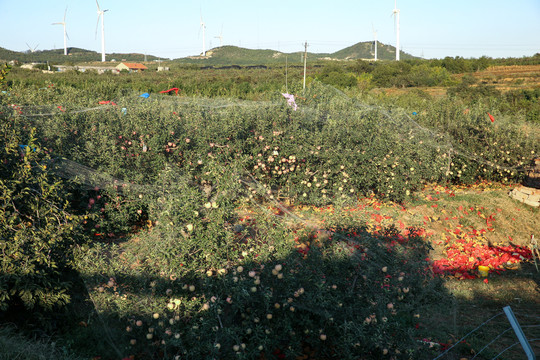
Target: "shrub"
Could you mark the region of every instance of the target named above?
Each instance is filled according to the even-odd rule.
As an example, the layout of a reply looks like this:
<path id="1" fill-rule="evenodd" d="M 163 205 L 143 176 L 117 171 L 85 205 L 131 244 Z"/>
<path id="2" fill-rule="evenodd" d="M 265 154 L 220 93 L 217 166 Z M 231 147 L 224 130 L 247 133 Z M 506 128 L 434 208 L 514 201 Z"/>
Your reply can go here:
<path id="1" fill-rule="evenodd" d="M 357 79 L 353 74 L 345 72 L 345 70 L 342 66 L 335 64 L 326 65 L 316 78 L 323 83 L 341 88 L 348 88 L 353 87 L 357 85 Z"/>
<path id="2" fill-rule="evenodd" d="M 457 97 L 466 100 L 471 103 L 475 102 L 480 101 L 486 102 L 487 99 L 491 97 L 500 97 L 502 93 L 493 86 L 481 84 L 476 85 L 472 85 L 469 77 L 464 78 L 461 84 L 448 88 L 447 94 L 452 97 Z"/>
<path id="3" fill-rule="evenodd" d="M 359 59 L 360 60 L 356 60 L 353 64 L 348 66 L 348 69 L 353 72 L 354 72 L 359 76 L 364 73 L 369 73 L 373 71 L 374 66 L 375 65 L 367 61 Z"/>
<path id="4" fill-rule="evenodd" d="M 411 69 L 411 65 L 405 62 L 384 62 L 386 63 L 381 63 L 376 66 L 372 73 L 373 77 L 373 81 L 377 86 L 382 87 L 403 86 L 407 86 L 408 84 L 406 77 L 409 73 Z"/>
<path id="5" fill-rule="evenodd" d="M 0 88 L 3 88 L 4 84 L 6 81 L 6 77 L 9 72 L 11 68 L 8 64 L 3 64 L 1 68 L 0 69 Z"/>
<path id="6" fill-rule="evenodd" d="M 78 217 L 69 213 L 68 197 L 61 182 L 48 172 L 50 157 L 46 155 L 34 137 L 35 129 L 25 129 L 18 117 L 9 117 L 3 114 L 0 119 L 0 250 L 3 255 L 0 259 L 0 309 L 5 310 L 12 305 L 21 303 L 28 308 L 38 307 L 49 309 L 57 305 L 65 305 L 69 300 L 68 290 L 69 284 L 64 272 L 71 268 L 73 246 L 80 240 Z"/>
<path id="7" fill-rule="evenodd" d="M 210 213 L 221 209 L 212 207 L 197 215 L 206 219 L 200 228 L 191 211 L 186 212 L 186 218 L 176 232 L 169 231 L 139 235 L 139 241 L 121 249 L 122 255 L 113 247 L 79 255 L 82 276 L 96 276 L 89 281 L 97 288 L 93 300 L 104 313 L 112 311 L 125 322 L 126 331 L 117 344 L 126 344 L 126 354 L 148 359 L 161 354 L 167 359 L 178 355 L 183 358 L 194 359 L 211 357 L 253 359 L 263 355 L 269 359 L 290 358 L 310 354 L 317 358 L 329 358 L 338 354 L 342 359 L 355 359 L 360 357 L 379 358 L 388 352 L 400 359 L 422 354 L 414 337 L 416 319 L 430 301 L 443 298 L 441 283 L 428 269 L 426 258 L 428 245 L 412 231 L 408 239 L 391 229 L 382 230 L 378 236 L 354 226 L 338 227 L 331 233 L 304 230 L 291 234 L 289 225 L 278 221 L 273 216 L 255 215 L 239 219 L 235 226 L 215 232 L 227 224 Z M 112 254 L 111 261 L 93 261 L 102 258 L 102 250 Z M 183 198 L 201 206 L 193 197 L 195 190 Z M 192 206 L 186 201 L 178 204 L 183 211 Z M 225 232 L 230 233 L 228 242 L 223 242 Z M 186 223 L 196 224 L 189 232 Z M 214 221 L 213 229 L 203 224 Z"/>
<path id="8" fill-rule="evenodd" d="M 445 68 L 429 66 L 428 64 L 423 64 L 421 65 L 417 65 L 412 67 L 410 73 L 406 77 L 409 81 L 409 86 L 440 86 L 444 84 L 449 81 L 450 77 L 448 72 Z"/>

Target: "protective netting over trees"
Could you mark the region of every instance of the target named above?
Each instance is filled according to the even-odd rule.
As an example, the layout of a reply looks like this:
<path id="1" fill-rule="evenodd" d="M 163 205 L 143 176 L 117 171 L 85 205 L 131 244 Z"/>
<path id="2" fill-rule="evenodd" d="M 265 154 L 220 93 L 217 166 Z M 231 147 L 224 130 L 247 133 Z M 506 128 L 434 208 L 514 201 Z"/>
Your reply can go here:
<path id="1" fill-rule="evenodd" d="M 55 104 L 25 105 L 26 95 L 11 107 L 28 126 L 36 126 L 44 147 L 64 159 L 56 161 L 55 169 L 65 177 L 77 175 L 86 185 L 102 187 L 109 182 L 121 182 L 150 187 L 166 163 L 190 174 L 204 177 L 218 163 L 225 164 L 236 163 L 241 170 L 238 177 L 251 178 L 263 184 L 274 197 L 295 199 L 305 203 L 323 203 L 373 193 L 399 202 L 427 182 L 447 181 L 468 183 L 484 179 L 514 182 L 521 179 L 523 167 L 532 157 L 539 141 L 539 133 L 527 130 L 527 123 L 512 124 L 512 119 L 498 118 L 496 122 L 490 121 L 485 108 L 465 109 L 451 108 L 451 104 L 443 104 L 445 108 L 409 113 L 399 108 L 385 108 L 350 98 L 336 89 L 314 83 L 304 95 L 296 98 L 297 110 L 279 93 L 269 101 L 238 101 L 227 99 L 208 99 L 169 97 L 154 95 L 149 98 L 124 96 L 104 105 L 83 107 L 79 100 L 76 105 L 69 102 L 71 95 L 57 94 L 47 95 Z"/>

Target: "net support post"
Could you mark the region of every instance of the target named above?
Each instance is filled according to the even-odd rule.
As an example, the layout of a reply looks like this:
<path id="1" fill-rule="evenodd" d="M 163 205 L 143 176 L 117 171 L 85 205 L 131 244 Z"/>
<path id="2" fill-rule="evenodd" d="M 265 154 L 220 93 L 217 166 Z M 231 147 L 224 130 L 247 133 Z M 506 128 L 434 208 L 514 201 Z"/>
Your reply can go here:
<path id="1" fill-rule="evenodd" d="M 503 310 L 509 321 L 519 341 L 527 356 L 527 360 L 536 360 L 536 357 L 532 349 L 532 348 L 524 334 L 522 329 L 513 312 L 510 306 L 505 306 Z"/>

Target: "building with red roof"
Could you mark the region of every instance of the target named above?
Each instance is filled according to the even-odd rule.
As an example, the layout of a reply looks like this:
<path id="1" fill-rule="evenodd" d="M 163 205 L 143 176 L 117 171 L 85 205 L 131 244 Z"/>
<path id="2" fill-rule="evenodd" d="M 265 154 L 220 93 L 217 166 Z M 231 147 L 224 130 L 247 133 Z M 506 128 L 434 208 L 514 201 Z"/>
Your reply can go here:
<path id="1" fill-rule="evenodd" d="M 149 69 L 144 65 L 140 63 L 131 63 L 123 62 L 116 66 L 116 69 L 119 71 L 126 70 L 131 72 L 135 72 L 147 70 Z"/>

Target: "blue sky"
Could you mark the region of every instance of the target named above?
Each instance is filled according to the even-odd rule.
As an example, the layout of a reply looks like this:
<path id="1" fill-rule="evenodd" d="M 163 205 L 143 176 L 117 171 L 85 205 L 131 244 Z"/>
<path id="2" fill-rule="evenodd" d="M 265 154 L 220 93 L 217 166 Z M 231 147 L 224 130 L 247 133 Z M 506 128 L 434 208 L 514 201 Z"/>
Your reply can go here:
<path id="1" fill-rule="evenodd" d="M 251 0 L 161 0 L 155 1 L 129 0 L 98 0 L 102 9 L 109 9 L 105 14 L 106 52 L 131 52 L 146 53 L 167 58 L 176 58 L 199 54 L 202 50 L 201 14 L 206 26 L 205 37 L 207 49 L 221 45 L 218 36 L 222 33 L 224 45 L 233 45 L 254 49 L 272 49 L 284 52 L 303 51 L 303 42 L 308 41 L 310 52 L 333 52 L 362 41 L 373 41 L 372 23 L 377 31 L 378 41 L 395 46 L 394 20 L 391 16 L 394 5 L 394 0 L 344 0 L 322 1 L 309 0 L 273 1 Z M 410 54 L 427 58 L 442 58 L 446 56 L 479 57 L 484 55 L 497 58 L 530 56 L 540 52 L 540 0 L 446 0 L 398 0 L 397 5 L 400 10 L 400 27 L 401 49 Z M 97 16 L 96 0 L 0 0 L 0 47 L 18 51 L 28 51 L 28 45 L 39 50 L 63 48 L 63 27 L 50 23 L 62 21 L 66 6 L 68 7 L 66 21 L 69 38 L 67 45 L 101 52 L 100 32 L 95 39 Z"/>

